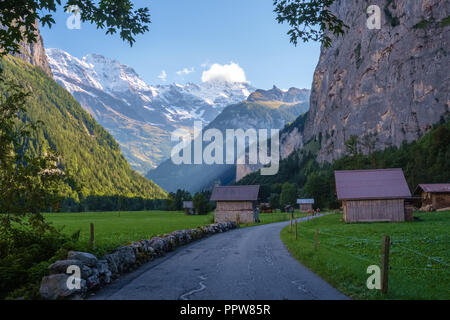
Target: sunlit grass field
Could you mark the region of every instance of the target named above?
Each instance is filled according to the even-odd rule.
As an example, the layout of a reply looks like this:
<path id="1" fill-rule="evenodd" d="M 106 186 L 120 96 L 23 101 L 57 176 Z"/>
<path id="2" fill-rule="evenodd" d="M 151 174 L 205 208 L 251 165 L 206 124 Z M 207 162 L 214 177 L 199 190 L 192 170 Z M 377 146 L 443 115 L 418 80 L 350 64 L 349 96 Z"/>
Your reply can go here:
<path id="1" fill-rule="evenodd" d="M 95 243 L 95 248 L 91 251 L 99 254 L 108 252 L 119 246 L 135 241 L 151 238 L 153 236 L 159 235 L 182 229 L 193 228 L 213 223 L 213 213 L 206 215 L 186 215 L 182 212 L 170 211 L 134 211 L 130 212 L 92 212 L 70 213 L 48 213 L 44 214 L 46 220 L 56 227 L 61 228 L 64 233 L 70 236 L 79 230 L 80 234 L 79 242 L 81 247 L 88 247 L 90 236 L 90 224 L 94 223 Z M 260 214 L 260 218 L 261 222 L 254 225 L 256 225 L 281 221 L 289 219 L 288 213 L 274 213 L 272 214 Z M 244 227 L 250 225 L 241 225 Z"/>
<path id="2" fill-rule="evenodd" d="M 309 268 L 343 293 L 357 299 L 450 299 L 450 211 L 445 212 L 414 213 L 420 220 L 412 222 L 392 223 L 371 223 L 347 224 L 341 221 L 343 214 L 335 214 L 300 223 L 298 227 L 298 238 L 296 241 L 294 232 L 289 232 L 289 228 L 282 229 L 281 236 L 283 241 L 293 255 Z M 390 256 L 389 287 L 388 293 L 384 295 L 378 290 L 369 290 L 365 284 L 368 278 L 367 267 L 371 265 L 381 266 L 382 235 L 389 235 L 391 239 Z M 318 238 L 319 244 L 317 252 L 314 247 L 314 238 L 316 227 L 319 231 Z"/>

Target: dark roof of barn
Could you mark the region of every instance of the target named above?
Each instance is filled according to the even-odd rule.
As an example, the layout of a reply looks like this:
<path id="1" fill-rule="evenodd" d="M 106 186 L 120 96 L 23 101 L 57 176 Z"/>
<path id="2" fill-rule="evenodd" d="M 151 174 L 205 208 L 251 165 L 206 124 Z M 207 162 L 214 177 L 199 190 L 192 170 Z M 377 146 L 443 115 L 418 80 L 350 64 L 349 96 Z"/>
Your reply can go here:
<path id="1" fill-rule="evenodd" d="M 337 196 L 339 200 L 375 199 L 387 199 L 410 198 L 411 194 L 405 178 L 402 169 L 378 169 L 374 170 L 351 170 L 335 171 L 335 175 Z"/>
<path id="2" fill-rule="evenodd" d="M 211 197 L 211 201 L 255 201 L 258 199 L 258 195 L 260 186 L 258 185 L 249 185 L 245 186 L 216 186 L 213 191 Z"/>
<path id="3" fill-rule="evenodd" d="M 416 194 L 420 189 L 423 190 L 424 192 L 437 193 L 450 193 L 450 183 L 439 183 L 437 184 L 419 184 L 416 189 L 415 192 Z"/>
<path id="4" fill-rule="evenodd" d="M 191 209 L 194 208 L 193 203 L 193 201 L 183 201 L 183 208 L 187 209 Z"/>

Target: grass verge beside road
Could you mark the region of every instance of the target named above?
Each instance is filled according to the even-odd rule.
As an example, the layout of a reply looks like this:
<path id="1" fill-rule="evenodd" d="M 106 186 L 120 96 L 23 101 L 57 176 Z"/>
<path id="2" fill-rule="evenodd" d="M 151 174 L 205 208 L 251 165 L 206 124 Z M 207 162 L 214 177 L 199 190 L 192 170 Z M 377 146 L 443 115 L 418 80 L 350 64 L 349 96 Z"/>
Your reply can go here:
<path id="1" fill-rule="evenodd" d="M 166 211 L 137 211 L 132 212 L 93 212 L 71 213 L 48 213 L 44 214 L 45 219 L 53 224 L 56 228 L 62 228 L 63 233 L 71 235 L 80 230 L 80 239 L 79 237 L 80 250 L 84 249 L 99 255 L 109 252 L 118 247 L 133 241 L 137 241 L 150 238 L 154 236 L 172 232 L 172 231 L 190 228 L 195 228 L 213 223 L 214 218 L 213 213 L 206 215 L 186 215 L 182 212 Z M 248 225 L 241 225 L 242 227 L 263 224 L 288 220 L 290 216 L 286 213 L 276 213 L 272 214 L 260 214 L 261 222 Z M 94 223 L 95 239 L 95 248 L 92 249 L 88 247 L 90 235 L 90 223 Z"/>
<path id="2" fill-rule="evenodd" d="M 347 224 L 341 221 L 343 214 L 334 214 L 303 222 L 298 224 L 298 238 L 296 241 L 294 232 L 290 233 L 289 227 L 282 229 L 281 238 L 291 253 L 303 264 L 343 293 L 355 299 L 450 299 L 450 211 L 445 212 L 415 213 L 419 220 L 413 222 L 393 223 L 379 223 Z M 381 248 L 383 235 L 390 235 L 391 239 L 390 255 L 389 290 L 385 296 L 378 290 L 369 290 L 366 285 L 368 277 L 367 268 L 371 265 L 381 266 Z M 318 237 L 319 245 L 316 252 L 314 242 L 316 227 L 319 231 Z"/>
<path id="3" fill-rule="evenodd" d="M 186 215 L 182 212 L 162 211 L 130 211 L 126 212 L 92 212 L 70 213 L 48 213 L 44 215 L 46 220 L 52 223 L 54 227 L 62 228 L 63 233 L 70 235 L 80 230 L 79 244 L 88 248 L 90 236 L 90 223 L 94 223 L 95 241 L 95 249 L 90 251 L 97 254 L 104 254 L 118 247 L 134 241 L 149 239 L 153 236 L 172 232 L 172 231 L 190 228 L 195 228 L 213 223 L 213 215 Z"/>

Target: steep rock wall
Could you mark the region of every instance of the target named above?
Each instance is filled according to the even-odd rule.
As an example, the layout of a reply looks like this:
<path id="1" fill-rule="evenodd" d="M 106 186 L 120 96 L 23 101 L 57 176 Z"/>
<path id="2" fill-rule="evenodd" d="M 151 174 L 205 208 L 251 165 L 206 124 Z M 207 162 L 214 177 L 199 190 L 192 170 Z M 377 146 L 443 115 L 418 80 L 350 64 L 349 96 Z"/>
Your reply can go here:
<path id="1" fill-rule="evenodd" d="M 344 37 L 335 38 L 330 48 L 322 48 L 319 62 L 315 71 L 310 102 L 310 109 L 304 131 L 304 142 L 318 137 L 322 144 L 317 157 L 320 162 L 331 161 L 345 154 L 345 141 L 353 135 L 358 136 L 359 150 L 365 153 L 374 149 L 382 149 L 389 146 L 399 146 L 405 140 L 410 142 L 418 138 L 428 131 L 433 123 L 439 121 L 441 117 L 449 113 L 450 64 L 449 27 L 450 2 L 445 0 L 373 0 L 369 1 L 347 0 L 337 0 L 330 9 L 350 27 Z M 378 5 L 381 10 L 381 29 L 370 30 L 366 25 L 367 17 L 366 10 L 369 5 Z"/>
<path id="2" fill-rule="evenodd" d="M 21 47 L 20 53 L 15 55 L 24 61 L 29 63 L 35 66 L 37 66 L 44 70 L 50 77 L 53 77 L 47 58 L 45 51 L 43 40 L 40 34 L 38 21 L 35 22 L 35 27 L 37 31 L 36 34 L 36 42 L 32 43 L 28 43 L 22 42 Z"/>

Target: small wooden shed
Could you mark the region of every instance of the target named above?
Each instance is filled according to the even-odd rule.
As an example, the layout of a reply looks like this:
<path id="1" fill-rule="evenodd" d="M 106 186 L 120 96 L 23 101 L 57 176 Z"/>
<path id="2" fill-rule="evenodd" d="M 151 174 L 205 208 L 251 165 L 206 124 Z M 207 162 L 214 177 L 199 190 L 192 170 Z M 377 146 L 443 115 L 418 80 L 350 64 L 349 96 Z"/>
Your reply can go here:
<path id="1" fill-rule="evenodd" d="M 422 208 L 428 208 L 431 210 L 436 210 L 450 207 L 450 183 L 440 183 L 438 184 L 419 184 L 415 190 L 414 194 L 421 197 Z"/>
<path id="2" fill-rule="evenodd" d="M 297 199 L 297 204 L 299 204 L 299 208 L 300 212 L 305 212 L 312 211 L 313 209 L 314 199 Z"/>
<path id="3" fill-rule="evenodd" d="M 185 214 L 190 215 L 191 215 L 195 214 L 195 210 L 194 208 L 193 201 L 183 201 L 183 207 Z"/>
<path id="4" fill-rule="evenodd" d="M 260 187 L 259 185 L 250 185 L 246 186 L 216 186 L 213 190 L 210 201 L 216 201 L 216 208 L 214 218 L 215 223 L 220 222 L 233 221 L 243 223 L 252 223 L 259 220 L 257 205 L 258 196 Z"/>
<path id="5" fill-rule="evenodd" d="M 411 194 L 405 178 L 402 169 L 378 169 L 376 170 L 351 170 L 335 171 L 336 188 L 338 200 L 342 201 L 345 222 L 405 221 L 413 219 L 412 214 L 409 209 L 405 209 L 405 200 L 411 198 Z"/>

